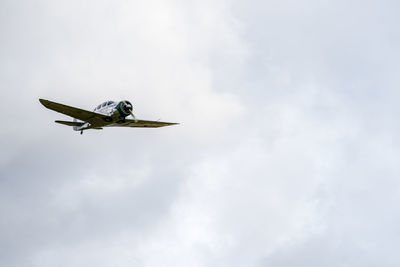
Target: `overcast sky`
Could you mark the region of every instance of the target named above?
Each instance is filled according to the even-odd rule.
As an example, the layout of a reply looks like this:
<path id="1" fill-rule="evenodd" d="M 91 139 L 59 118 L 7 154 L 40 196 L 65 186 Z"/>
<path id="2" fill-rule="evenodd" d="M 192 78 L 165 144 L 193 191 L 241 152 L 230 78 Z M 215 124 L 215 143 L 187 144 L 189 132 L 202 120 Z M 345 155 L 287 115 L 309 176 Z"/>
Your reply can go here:
<path id="1" fill-rule="evenodd" d="M 400 35 L 399 1 L 383 0 L 291 0 L 239 1 L 235 0 L 103 1 L 0 0 L 0 88 L 2 122 L 0 133 L 0 265 L 5 267 L 182 266 L 336 267 L 399 266 L 400 225 L 400 145 L 399 141 Z M 155 129 L 118 129 L 92 130 L 80 135 L 67 126 L 55 124 L 53 120 L 70 118 L 46 109 L 38 101 L 39 97 L 91 110 L 105 100 L 131 100 L 137 118 L 178 122 L 182 125 Z"/>

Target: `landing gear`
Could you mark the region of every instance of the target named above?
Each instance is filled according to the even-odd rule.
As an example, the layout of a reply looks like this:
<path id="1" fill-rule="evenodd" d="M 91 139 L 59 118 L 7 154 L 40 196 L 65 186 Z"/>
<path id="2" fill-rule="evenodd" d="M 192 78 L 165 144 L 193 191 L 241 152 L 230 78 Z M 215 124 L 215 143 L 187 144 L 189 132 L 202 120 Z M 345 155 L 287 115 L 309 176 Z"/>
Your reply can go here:
<path id="1" fill-rule="evenodd" d="M 83 130 L 81 130 L 80 134 L 82 135 L 83 134 Z"/>

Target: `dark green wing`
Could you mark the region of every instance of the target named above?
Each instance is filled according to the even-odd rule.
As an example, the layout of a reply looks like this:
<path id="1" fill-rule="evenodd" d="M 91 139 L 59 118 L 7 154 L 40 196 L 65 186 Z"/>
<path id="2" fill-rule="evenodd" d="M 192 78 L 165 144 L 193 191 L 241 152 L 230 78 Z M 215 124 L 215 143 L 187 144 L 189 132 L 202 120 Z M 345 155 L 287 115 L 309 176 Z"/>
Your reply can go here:
<path id="1" fill-rule="evenodd" d="M 77 108 L 62 104 L 50 101 L 49 100 L 39 99 L 40 102 L 47 108 L 52 110 L 72 117 L 89 123 L 94 124 L 100 123 L 109 120 L 110 117 L 106 115 L 93 112 Z"/>
<path id="2" fill-rule="evenodd" d="M 149 128 L 155 128 L 180 124 L 178 123 L 164 122 L 158 121 L 138 120 L 137 121 L 130 119 L 126 119 L 125 122 L 121 123 L 113 124 L 109 126 L 120 127 L 130 127 Z"/>

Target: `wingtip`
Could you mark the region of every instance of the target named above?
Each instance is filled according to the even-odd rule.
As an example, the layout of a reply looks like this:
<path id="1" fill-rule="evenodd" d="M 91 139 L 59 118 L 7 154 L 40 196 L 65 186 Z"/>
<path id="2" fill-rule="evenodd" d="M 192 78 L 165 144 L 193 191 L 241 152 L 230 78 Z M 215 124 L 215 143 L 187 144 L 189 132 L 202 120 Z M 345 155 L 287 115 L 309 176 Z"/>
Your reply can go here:
<path id="1" fill-rule="evenodd" d="M 50 102 L 50 101 L 45 99 L 39 98 L 39 102 L 44 106 L 47 108 L 48 108 L 48 106 Z"/>

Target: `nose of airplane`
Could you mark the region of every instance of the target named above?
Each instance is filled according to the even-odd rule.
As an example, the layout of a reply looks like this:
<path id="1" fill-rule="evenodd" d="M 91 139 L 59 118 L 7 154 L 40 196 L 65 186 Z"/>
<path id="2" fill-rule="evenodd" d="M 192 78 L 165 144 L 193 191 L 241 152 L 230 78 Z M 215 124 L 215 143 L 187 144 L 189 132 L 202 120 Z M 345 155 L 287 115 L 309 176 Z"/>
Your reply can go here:
<path id="1" fill-rule="evenodd" d="M 128 108 L 131 112 L 133 107 L 132 105 L 129 101 L 124 101 L 127 108 Z"/>
<path id="2" fill-rule="evenodd" d="M 126 117 L 127 116 L 131 114 L 133 108 L 132 104 L 128 101 L 120 101 L 116 107 L 116 108 L 122 116 Z"/>
<path id="3" fill-rule="evenodd" d="M 136 122 L 138 121 L 132 111 L 133 107 L 131 103 L 128 101 L 123 101 L 125 102 L 125 106 L 129 113 L 133 118 L 135 121 Z"/>
<path id="4" fill-rule="evenodd" d="M 129 113 L 131 110 L 132 112 L 132 108 L 133 108 L 131 104 L 127 101 L 124 101 L 124 106 L 123 106 L 125 110 Z"/>

